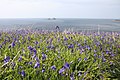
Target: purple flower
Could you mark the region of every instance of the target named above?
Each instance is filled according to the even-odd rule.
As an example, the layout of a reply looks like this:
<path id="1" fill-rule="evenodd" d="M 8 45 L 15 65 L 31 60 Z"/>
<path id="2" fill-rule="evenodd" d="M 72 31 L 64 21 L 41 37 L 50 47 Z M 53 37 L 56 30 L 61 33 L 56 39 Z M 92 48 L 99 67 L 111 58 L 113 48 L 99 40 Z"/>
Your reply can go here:
<path id="1" fill-rule="evenodd" d="M 46 54 L 42 53 L 42 59 L 43 61 L 46 60 L 47 57 Z"/>
<path id="2" fill-rule="evenodd" d="M 99 46 L 100 44 L 100 42 L 97 42 L 96 45 Z"/>
<path id="3" fill-rule="evenodd" d="M 112 63 L 114 62 L 110 62 L 110 65 L 114 64 Z"/>
<path id="4" fill-rule="evenodd" d="M 85 47 L 89 50 L 91 50 L 90 46 L 87 46 Z"/>
<path id="5" fill-rule="evenodd" d="M 70 65 L 66 62 L 64 65 L 65 68 L 69 69 L 70 67 Z"/>
<path id="6" fill-rule="evenodd" d="M 81 61 L 81 58 L 78 58 L 78 61 Z"/>
<path id="7" fill-rule="evenodd" d="M 78 44 L 78 47 L 82 46 L 80 45 L 82 44 Z"/>
<path id="8" fill-rule="evenodd" d="M 8 56 L 4 58 L 4 63 L 5 63 L 9 62 L 10 58 L 9 56 Z"/>
<path id="9" fill-rule="evenodd" d="M 94 50 L 95 53 L 98 51 Z"/>
<path id="10" fill-rule="evenodd" d="M 30 65 L 32 65 L 32 62 L 29 62 Z"/>
<path id="11" fill-rule="evenodd" d="M 53 45 L 51 45 L 51 49 L 54 49 L 56 47 Z"/>
<path id="12" fill-rule="evenodd" d="M 52 70 L 56 70 L 56 66 L 54 65 L 52 66 L 51 67 Z"/>
<path id="13" fill-rule="evenodd" d="M 106 60 L 103 56 L 102 58 L 102 61 L 105 62 L 106 62 Z"/>
<path id="14" fill-rule="evenodd" d="M 52 47 L 50 45 L 46 47 L 49 49 Z"/>
<path id="15" fill-rule="evenodd" d="M 59 74 L 62 74 L 65 70 L 64 66 L 63 69 L 62 67 L 59 71 Z"/>
<path id="16" fill-rule="evenodd" d="M 35 57 L 35 59 L 37 62 L 41 62 L 40 61 L 38 57 Z"/>
<path id="17" fill-rule="evenodd" d="M 65 36 L 64 39 L 64 41 L 67 41 L 68 40 Z"/>
<path id="18" fill-rule="evenodd" d="M 32 57 L 33 58 L 37 57 L 36 56 L 35 52 Z"/>
<path id="19" fill-rule="evenodd" d="M 36 62 L 34 66 L 34 68 L 39 68 L 40 67 L 40 63 L 38 62 Z"/>
<path id="20" fill-rule="evenodd" d="M 94 54 L 94 57 L 98 56 L 96 55 L 98 54 Z"/>
<path id="21" fill-rule="evenodd" d="M 28 48 L 31 52 L 33 49 L 35 49 L 30 46 L 28 46 Z"/>
<path id="22" fill-rule="evenodd" d="M 76 80 L 74 78 L 74 74 L 73 72 L 70 76 L 70 80 Z"/>
<path id="23" fill-rule="evenodd" d="M 12 63 L 12 67 L 13 71 L 16 64 L 13 62 Z"/>
<path id="24" fill-rule="evenodd" d="M 37 41 L 35 41 L 36 46 L 39 42 Z"/>
<path id="25" fill-rule="evenodd" d="M 109 54 L 109 51 L 106 51 L 106 54 Z"/>
<path id="26" fill-rule="evenodd" d="M 95 58 L 93 62 L 96 62 L 96 60 Z"/>
<path id="27" fill-rule="evenodd" d="M 20 56 L 18 60 L 20 62 L 22 60 L 22 56 Z"/>
<path id="28" fill-rule="evenodd" d="M 71 44 L 67 47 L 70 49 L 70 48 L 74 48 L 74 46 L 75 45 Z"/>
<path id="29" fill-rule="evenodd" d="M 0 48 L 2 48 L 2 45 L 0 45 Z"/>
<path id="30" fill-rule="evenodd" d="M 24 67 L 20 66 L 19 65 L 19 69 L 22 69 Z"/>
<path id="31" fill-rule="evenodd" d="M 114 57 L 115 55 L 116 54 L 112 53 L 111 56 Z"/>
<path id="32" fill-rule="evenodd" d="M 78 76 L 81 76 L 82 74 L 83 73 L 79 71 L 78 74 Z"/>
<path id="33" fill-rule="evenodd" d="M 13 48 L 15 46 L 15 42 L 12 42 L 11 45 Z"/>
<path id="34" fill-rule="evenodd" d="M 86 59 L 88 58 L 84 58 L 84 61 L 88 60 Z"/>
<path id="35" fill-rule="evenodd" d="M 24 78 L 25 74 L 25 71 L 22 70 L 21 72 L 21 76 L 23 76 Z"/>
<path id="36" fill-rule="evenodd" d="M 29 36 L 28 38 L 29 42 L 31 39 Z"/>
<path id="37" fill-rule="evenodd" d="M 42 69 L 42 73 L 46 72 L 45 71 L 45 69 Z"/>
<path id="38" fill-rule="evenodd" d="M 102 47 L 100 45 L 100 51 L 102 51 Z"/>
<path id="39" fill-rule="evenodd" d="M 34 54 L 38 53 L 37 52 L 37 50 L 35 49 L 33 49 Z"/>

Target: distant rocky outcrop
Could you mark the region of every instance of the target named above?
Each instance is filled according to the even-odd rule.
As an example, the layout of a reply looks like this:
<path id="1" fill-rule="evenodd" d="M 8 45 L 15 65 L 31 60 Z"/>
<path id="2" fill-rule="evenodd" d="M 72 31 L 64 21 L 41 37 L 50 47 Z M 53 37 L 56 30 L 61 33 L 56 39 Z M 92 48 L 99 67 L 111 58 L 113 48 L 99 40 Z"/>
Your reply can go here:
<path id="1" fill-rule="evenodd" d="M 48 18 L 48 20 L 56 20 L 56 18 Z"/>

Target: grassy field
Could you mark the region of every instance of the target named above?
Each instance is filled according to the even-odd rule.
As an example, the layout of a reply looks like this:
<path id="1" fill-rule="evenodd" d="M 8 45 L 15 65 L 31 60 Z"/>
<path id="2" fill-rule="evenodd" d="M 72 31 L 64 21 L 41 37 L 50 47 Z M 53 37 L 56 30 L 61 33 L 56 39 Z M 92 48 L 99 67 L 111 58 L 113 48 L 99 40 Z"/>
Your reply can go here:
<path id="1" fill-rule="evenodd" d="M 27 30 L 15 30 L 17 31 L 4 32 L 0 32 L 0 80 L 111 80 L 115 79 L 116 80 L 120 80 L 120 33 L 118 32 L 102 32 L 98 34 L 97 32 L 86 33 L 80 32 L 66 32 L 68 33 L 58 32 L 39 31 Z"/>

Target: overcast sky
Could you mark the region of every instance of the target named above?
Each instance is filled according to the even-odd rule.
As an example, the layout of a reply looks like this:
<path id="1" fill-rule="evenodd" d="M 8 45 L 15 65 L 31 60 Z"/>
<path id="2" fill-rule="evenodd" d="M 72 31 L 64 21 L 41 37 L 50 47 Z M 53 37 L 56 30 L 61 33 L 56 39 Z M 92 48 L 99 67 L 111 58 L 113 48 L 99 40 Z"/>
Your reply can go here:
<path id="1" fill-rule="evenodd" d="M 120 18 L 120 0 L 0 0 L 0 18 L 47 18 L 51 17 L 62 18 Z"/>

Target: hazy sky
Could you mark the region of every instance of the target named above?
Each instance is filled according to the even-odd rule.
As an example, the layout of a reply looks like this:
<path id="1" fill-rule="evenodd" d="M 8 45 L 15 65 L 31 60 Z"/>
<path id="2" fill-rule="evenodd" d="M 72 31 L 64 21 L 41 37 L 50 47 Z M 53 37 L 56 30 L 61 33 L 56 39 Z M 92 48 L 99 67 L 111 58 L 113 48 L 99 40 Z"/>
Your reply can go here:
<path id="1" fill-rule="evenodd" d="M 120 18 L 120 0 L 0 0 L 0 18 L 46 18 L 50 17 L 63 18 Z"/>

